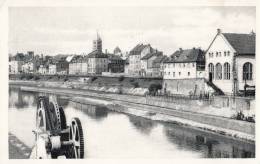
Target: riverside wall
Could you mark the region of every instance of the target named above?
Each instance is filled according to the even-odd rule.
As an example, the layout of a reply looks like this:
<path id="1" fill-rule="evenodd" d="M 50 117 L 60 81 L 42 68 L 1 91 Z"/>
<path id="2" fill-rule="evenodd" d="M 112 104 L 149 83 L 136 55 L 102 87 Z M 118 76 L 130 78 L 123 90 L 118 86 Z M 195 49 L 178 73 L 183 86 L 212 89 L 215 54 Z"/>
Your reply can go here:
<path id="1" fill-rule="evenodd" d="M 228 118 L 194 112 L 188 111 L 182 109 L 194 108 L 198 109 L 202 107 L 206 107 L 209 102 L 207 102 L 196 100 L 181 100 L 174 102 L 176 103 L 157 101 L 153 100 L 146 97 L 129 95 L 108 94 L 104 93 L 95 93 L 87 91 L 83 91 L 72 89 L 45 88 L 33 87 L 22 87 L 22 90 L 41 92 L 69 95 L 90 97 L 102 100 L 106 100 L 116 104 L 122 105 L 124 106 L 141 110 L 145 110 L 166 115 L 168 115 L 181 118 L 203 124 L 221 128 L 228 130 L 242 132 L 240 133 L 245 133 L 251 135 L 255 135 L 255 124 L 243 121 L 240 121 Z"/>

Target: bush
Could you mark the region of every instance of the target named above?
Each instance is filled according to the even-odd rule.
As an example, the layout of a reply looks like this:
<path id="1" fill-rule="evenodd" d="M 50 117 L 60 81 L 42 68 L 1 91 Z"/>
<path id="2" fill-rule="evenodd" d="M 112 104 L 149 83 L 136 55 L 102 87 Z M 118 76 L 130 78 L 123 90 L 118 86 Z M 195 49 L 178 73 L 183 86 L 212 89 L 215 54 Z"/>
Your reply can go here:
<path id="1" fill-rule="evenodd" d="M 133 88 L 138 88 L 139 87 L 139 83 L 138 82 L 134 82 L 131 84 L 135 87 Z"/>
<path id="2" fill-rule="evenodd" d="M 154 83 L 150 84 L 150 86 L 148 88 L 150 96 L 151 95 L 156 95 L 156 94 L 159 92 L 157 91 L 162 89 L 162 85 L 158 83 Z"/>
<path id="3" fill-rule="evenodd" d="M 91 82 L 93 82 L 98 78 L 95 76 L 91 78 Z"/>
<path id="4" fill-rule="evenodd" d="M 119 82 L 123 81 L 125 77 L 124 76 L 120 76 L 118 79 Z"/>

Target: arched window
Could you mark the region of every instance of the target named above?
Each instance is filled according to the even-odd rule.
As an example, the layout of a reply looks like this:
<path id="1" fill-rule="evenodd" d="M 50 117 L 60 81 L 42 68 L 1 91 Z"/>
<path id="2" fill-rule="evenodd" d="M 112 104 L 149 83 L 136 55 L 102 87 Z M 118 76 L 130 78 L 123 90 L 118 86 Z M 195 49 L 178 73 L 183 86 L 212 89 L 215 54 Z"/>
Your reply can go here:
<path id="1" fill-rule="evenodd" d="M 229 80 L 230 78 L 230 64 L 226 62 L 225 64 L 224 62 L 224 79 Z"/>
<path id="2" fill-rule="evenodd" d="M 222 65 L 219 63 L 217 63 L 216 66 L 216 78 L 217 80 L 221 80 L 222 78 Z"/>
<path id="3" fill-rule="evenodd" d="M 214 66 L 211 62 L 208 66 L 209 73 L 209 77 L 210 79 L 214 79 Z"/>
<path id="4" fill-rule="evenodd" d="M 243 80 L 252 80 L 252 66 L 254 66 L 250 63 L 248 62 L 244 64 L 243 67 Z"/>

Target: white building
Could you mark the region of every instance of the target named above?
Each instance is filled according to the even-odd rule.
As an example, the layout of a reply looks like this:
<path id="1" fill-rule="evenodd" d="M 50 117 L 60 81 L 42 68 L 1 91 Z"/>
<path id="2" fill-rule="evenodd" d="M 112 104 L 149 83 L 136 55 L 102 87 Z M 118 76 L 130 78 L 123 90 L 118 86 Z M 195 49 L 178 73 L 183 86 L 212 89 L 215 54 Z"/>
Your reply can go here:
<path id="1" fill-rule="evenodd" d="M 57 73 L 56 64 L 49 64 L 49 68 L 48 73 L 51 75 L 53 75 Z"/>
<path id="2" fill-rule="evenodd" d="M 204 52 L 200 49 L 196 49 L 195 48 L 191 49 L 183 50 L 181 49 L 172 54 L 170 58 L 169 58 L 163 62 L 164 67 L 164 71 L 163 78 L 166 79 L 181 79 L 200 78 L 204 78 L 205 65 L 205 61 Z"/>
<path id="3" fill-rule="evenodd" d="M 38 70 L 39 74 L 43 74 L 43 75 L 48 73 L 48 68 L 44 65 L 40 65 Z"/>
<path id="4" fill-rule="evenodd" d="M 154 69 L 153 68 L 154 63 L 153 63 L 155 59 L 159 56 L 162 56 L 162 52 L 160 52 L 156 50 L 155 52 L 149 53 L 142 57 L 141 60 L 141 76 L 146 77 L 152 77 L 154 73 L 153 72 Z"/>
<path id="5" fill-rule="evenodd" d="M 141 58 L 148 54 L 148 53 L 152 53 L 153 51 L 152 46 L 151 48 L 150 44 L 146 45 L 142 44 L 139 44 L 133 48 L 130 52 L 129 57 L 129 62 L 128 71 L 129 75 L 136 76 L 141 76 Z"/>
<path id="6" fill-rule="evenodd" d="M 9 73 L 13 74 L 17 74 L 22 72 L 22 69 L 23 61 L 20 61 L 12 60 L 10 61 L 9 62 Z"/>
<path id="7" fill-rule="evenodd" d="M 35 69 L 35 65 L 34 62 L 30 61 L 25 63 L 22 65 L 22 72 L 25 73 L 34 73 Z"/>
<path id="8" fill-rule="evenodd" d="M 222 33 L 220 29 L 218 29 L 217 34 L 214 38 L 208 49 L 206 53 L 206 78 L 225 93 L 230 95 L 231 93 L 235 94 L 239 91 L 245 90 L 244 89 L 245 84 L 251 86 L 255 86 L 256 69 L 255 66 L 255 33 L 248 34 L 226 33 Z"/>

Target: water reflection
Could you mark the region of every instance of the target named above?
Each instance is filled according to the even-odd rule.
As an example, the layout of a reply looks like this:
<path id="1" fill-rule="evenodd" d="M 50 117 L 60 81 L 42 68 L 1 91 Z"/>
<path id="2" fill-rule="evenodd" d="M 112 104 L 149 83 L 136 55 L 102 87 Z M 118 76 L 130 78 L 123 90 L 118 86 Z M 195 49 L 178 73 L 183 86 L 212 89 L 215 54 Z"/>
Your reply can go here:
<path id="1" fill-rule="evenodd" d="M 179 149 L 183 149 L 184 148 L 202 152 L 204 157 L 213 158 L 251 158 L 255 156 L 255 147 L 253 143 L 248 143 L 242 142 L 235 140 L 219 135 L 211 133 L 206 133 L 206 132 L 188 128 L 173 124 L 169 125 L 170 124 L 166 124 L 164 127 L 164 132 L 170 142 L 174 143 L 178 145 Z"/>
<path id="2" fill-rule="evenodd" d="M 129 116 L 129 120 L 132 124 L 133 125 L 134 125 L 136 129 L 145 134 L 150 134 L 152 129 L 157 125 L 155 121 L 149 120 L 145 118 L 134 116 Z"/>
<path id="3" fill-rule="evenodd" d="M 69 106 L 70 106 L 76 109 L 77 110 L 81 111 L 85 114 L 92 118 L 93 119 L 98 120 L 96 121 L 100 121 L 107 117 L 108 113 L 108 109 L 104 106 L 99 105 L 87 104 L 83 104 L 78 102 L 70 101 L 69 102 Z"/>

